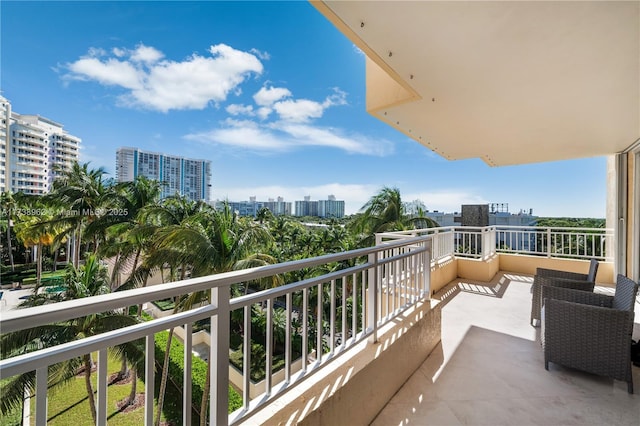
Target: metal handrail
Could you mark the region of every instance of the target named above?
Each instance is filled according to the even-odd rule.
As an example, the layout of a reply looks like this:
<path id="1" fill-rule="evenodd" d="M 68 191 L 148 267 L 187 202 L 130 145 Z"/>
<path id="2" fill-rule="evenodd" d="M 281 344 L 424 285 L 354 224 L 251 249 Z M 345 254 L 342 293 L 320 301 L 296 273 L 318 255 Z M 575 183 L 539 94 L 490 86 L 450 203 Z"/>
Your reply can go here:
<path id="1" fill-rule="evenodd" d="M 185 343 L 184 386 L 191 388 L 190 349 L 192 345 L 191 326 L 195 321 L 211 318 L 210 364 L 212 383 L 210 423 L 223 424 L 239 422 L 258 407 L 272 400 L 276 394 L 294 386 L 303 379 L 331 362 L 336 356 L 366 339 L 375 343 L 378 328 L 412 306 L 428 298 L 430 294 L 429 268 L 431 237 L 424 236 L 383 243 L 374 247 L 180 281 L 57 303 L 5 312 L 0 320 L 3 333 L 18 331 L 195 292 L 210 291 L 210 304 L 157 319 L 10 358 L 0 360 L 0 380 L 36 370 L 36 424 L 47 422 L 48 366 L 89 353 L 98 352 L 98 379 L 97 424 L 106 424 L 106 367 L 99 365 L 106 363 L 106 351 L 110 347 L 142 338 L 146 338 L 145 361 L 145 425 L 153 422 L 154 337 L 157 332 L 179 326 L 186 327 Z M 253 399 L 249 392 L 252 305 L 267 306 L 267 329 L 268 377 L 267 394 Z M 243 407 L 231 416 L 227 414 L 228 401 L 230 312 L 243 309 L 245 329 L 244 337 Z M 229 286 L 280 274 L 350 259 L 354 260 L 363 258 L 363 262 L 341 270 L 231 299 Z M 286 329 L 285 382 L 274 384 L 271 372 L 274 300 L 285 297 Z M 292 320 L 294 315 L 293 294 L 304 294 L 302 309 L 302 325 L 301 332 L 303 351 L 302 371 L 292 374 Z M 309 308 L 310 289 L 317 288 L 319 305 L 324 303 L 322 288 L 326 285 L 331 290 L 329 318 L 323 318 L 323 309 L 317 309 L 315 315 Z M 312 344 L 309 317 L 315 317 L 316 325 L 315 361 L 307 366 L 307 347 Z M 183 399 L 184 421 L 189 423 L 191 406 L 190 396 L 186 391 Z M 323 325 L 328 321 L 331 331 L 326 334 Z M 347 297 L 353 298 L 350 309 L 347 304 Z M 342 288 L 340 297 L 337 289 L 340 284 Z M 325 353 L 325 340 L 330 351 Z M 352 289 L 347 292 L 348 280 Z M 337 315 L 341 306 L 342 318 Z"/>

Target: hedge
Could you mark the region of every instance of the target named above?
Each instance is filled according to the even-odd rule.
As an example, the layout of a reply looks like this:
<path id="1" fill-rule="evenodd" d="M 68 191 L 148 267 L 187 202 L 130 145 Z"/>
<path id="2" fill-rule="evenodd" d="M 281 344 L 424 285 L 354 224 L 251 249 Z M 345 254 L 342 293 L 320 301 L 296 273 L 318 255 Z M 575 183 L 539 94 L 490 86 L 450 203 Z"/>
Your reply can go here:
<path id="1" fill-rule="evenodd" d="M 255 383 L 259 382 L 265 379 L 266 373 L 266 360 L 265 356 L 266 352 L 264 346 L 258 343 L 252 342 L 250 373 L 250 379 Z M 237 370 L 242 371 L 243 369 L 243 348 L 241 344 L 239 349 L 230 353 L 230 362 Z M 285 361 L 284 354 L 273 354 L 272 371 L 274 373 L 285 367 Z M 299 354 L 293 353 L 294 357 L 301 355 Z"/>
<path id="2" fill-rule="evenodd" d="M 64 276 L 52 276 L 48 277 L 41 277 L 41 285 L 45 286 L 49 286 L 64 285 Z M 34 277 L 30 278 L 26 278 L 22 280 L 22 284 L 25 285 L 35 284 L 37 282 L 37 278 Z"/>
<path id="3" fill-rule="evenodd" d="M 26 264 L 15 264 L 14 267 L 14 272 L 17 273 L 28 273 L 31 271 L 35 272 L 35 263 L 28 263 Z M 11 271 L 11 266 L 9 265 L 0 265 L 0 270 L 3 274 L 4 273 L 8 271 Z"/>
<path id="4" fill-rule="evenodd" d="M 174 336 L 172 340 L 169 357 L 169 376 L 171 380 L 168 383 L 164 401 L 163 411 L 167 420 L 176 424 L 180 424 L 182 420 L 182 399 L 183 377 L 184 345 Z M 207 364 L 204 360 L 192 355 L 192 404 L 196 409 L 193 414 L 194 422 L 198 416 L 197 410 L 199 410 L 206 378 Z M 156 392 L 159 390 L 162 370 L 162 364 L 164 361 L 164 353 L 169 333 L 168 331 L 164 331 L 155 334 L 155 354 L 158 367 L 156 377 Z M 229 414 L 242 406 L 242 397 L 229 385 Z"/>

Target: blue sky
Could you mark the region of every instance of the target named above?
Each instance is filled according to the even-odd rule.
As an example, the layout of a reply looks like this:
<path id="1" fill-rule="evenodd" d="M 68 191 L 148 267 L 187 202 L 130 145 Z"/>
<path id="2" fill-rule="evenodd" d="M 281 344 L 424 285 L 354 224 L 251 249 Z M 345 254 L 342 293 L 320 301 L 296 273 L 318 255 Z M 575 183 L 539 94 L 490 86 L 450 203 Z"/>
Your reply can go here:
<path id="1" fill-rule="evenodd" d="M 311 199 L 326 199 L 330 193 L 346 201 L 346 213 L 354 213 L 383 186 L 398 187 L 405 201 L 421 199 L 430 210 L 459 211 L 461 204 L 508 202 L 511 212 L 532 208 L 538 216 L 605 217 L 606 197 L 606 161 L 605 157 L 538 164 L 492 168 L 478 159 L 449 162 L 365 113 L 364 55 L 306 1 L 268 2 L 123 2 L 57 2 L 1 1 L 1 38 L 0 88 L 17 113 L 38 114 L 64 124 L 66 131 L 82 138 L 81 161 L 107 170 L 113 177 L 116 149 L 122 145 L 212 161 L 212 199 L 248 200 L 251 195 L 263 200 L 280 196 L 292 202 L 310 194 Z"/>

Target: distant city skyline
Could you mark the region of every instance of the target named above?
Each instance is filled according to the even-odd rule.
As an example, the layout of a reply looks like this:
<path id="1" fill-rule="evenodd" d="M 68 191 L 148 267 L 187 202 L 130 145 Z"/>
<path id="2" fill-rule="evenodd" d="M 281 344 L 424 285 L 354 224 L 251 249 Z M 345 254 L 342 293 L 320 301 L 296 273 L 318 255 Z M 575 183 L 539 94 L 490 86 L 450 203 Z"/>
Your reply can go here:
<path id="1" fill-rule="evenodd" d="M 450 162 L 365 113 L 364 55 L 307 2 L 2 2 L 1 17 L 3 44 L 1 94 L 12 102 L 14 109 L 26 114 L 39 114 L 65 124 L 65 129 L 83 140 L 79 161 L 103 168 L 115 179 L 114 155 L 119 146 L 136 146 L 140 149 L 211 161 L 211 200 L 281 197 L 287 200 L 320 199 L 331 193 L 345 202 L 345 214 L 354 214 L 384 186 L 399 188 L 404 201 L 422 200 L 428 210 L 455 212 L 462 204 L 509 203 L 513 212 L 531 209 L 542 217 L 606 217 L 606 158 L 602 157 L 547 163 L 491 168 L 478 158 Z M 22 16 L 29 16 L 29 25 L 25 25 Z"/>

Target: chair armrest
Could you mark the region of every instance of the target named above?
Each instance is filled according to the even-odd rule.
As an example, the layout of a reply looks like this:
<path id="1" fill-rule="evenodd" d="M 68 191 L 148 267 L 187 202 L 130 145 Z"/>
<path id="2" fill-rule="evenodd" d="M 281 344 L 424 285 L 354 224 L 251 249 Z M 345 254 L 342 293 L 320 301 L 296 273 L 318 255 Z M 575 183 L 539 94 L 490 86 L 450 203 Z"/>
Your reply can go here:
<path id="1" fill-rule="evenodd" d="M 577 273 L 565 271 L 551 269 L 541 268 L 537 268 L 536 273 L 537 276 L 548 277 L 564 278 L 576 280 L 582 280 L 586 281 L 588 277 L 588 274 Z"/>
<path id="2" fill-rule="evenodd" d="M 584 280 L 575 280 L 564 278 L 553 277 L 540 275 L 535 275 L 532 287 L 532 299 L 531 322 L 540 319 L 540 312 L 543 300 L 542 295 L 542 288 L 551 286 L 556 287 L 569 288 L 579 290 L 586 292 L 592 292 L 595 286 L 595 283 Z"/>
<path id="3" fill-rule="evenodd" d="M 633 329 L 634 313 L 630 311 L 619 310 L 598 306 L 594 306 L 553 299 L 545 299 L 542 342 L 546 353 L 550 351 L 567 356 L 579 358 L 600 358 L 603 364 L 608 363 L 607 359 L 613 353 L 621 353 L 625 360 L 630 358 L 630 341 Z"/>
<path id="4" fill-rule="evenodd" d="M 546 305 L 548 299 L 562 300 L 575 303 L 594 306 L 598 306 L 607 308 L 611 308 L 613 301 L 613 297 L 611 296 L 573 289 L 555 286 L 542 286 L 542 295 L 543 305 Z"/>

